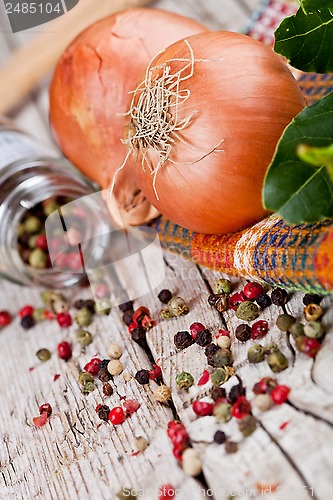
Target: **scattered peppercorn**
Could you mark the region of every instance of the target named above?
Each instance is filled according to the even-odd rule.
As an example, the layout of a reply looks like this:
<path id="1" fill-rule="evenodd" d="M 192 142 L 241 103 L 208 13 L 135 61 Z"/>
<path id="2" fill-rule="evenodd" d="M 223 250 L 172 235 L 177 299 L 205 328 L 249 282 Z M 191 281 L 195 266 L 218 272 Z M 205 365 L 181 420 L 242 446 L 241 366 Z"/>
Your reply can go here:
<path id="1" fill-rule="evenodd" d="M 165 385 L 160 385 L 154 392 L 154 396 L 157 401 L 161 403 L 165 403 L 169 401 L 171 398 L 171 391 L 169 387 Z"/>
<path id="2" fill-rule="evenodd" d="M 61 293 L 51 292 L 48 298 L 48 307 L 56 314 L 58 314 L 64 312 L 68 312 L 69 308 L 69 303 L 65 296 Z"/>
<path id="3" fill-rule="evenodd" d="M 185 331 L 180 331 L 175 334 L 174 339 L 174 343 L 177 349 L 183 349 L 187 348 L 192 345 L 195 342 L 189 332 Z"/>
<path id="4" fill-rule="evenodd" d="M 124 312 L 122 319 L 126 326 L 128 326 L 132 323 L 133 317 L 133 310 L 129 309 Z"/>
<path id="5" fill-rule="evenodd" d="M 110 313 L 111 309 L 111 304 L 109 299 L 107 298 L 103 298 L 101 299 L 97 299 L 95 303 L 95 313 L 97 313 L 99 315 L 107 315 Z"/>
<path id="6" fill-rule="evenodd" d="M 76 312 L 75 316 L 75 320 L 78 326 L 82 327 L 91 325 L 93 315 L 90 309 L 86 307 L 83 307 Z"/>
<path id="7" fill-rule="evenodd" d="M 219 399 L 226 398 L 226 391 L 225 389 L 221 387 L 213 386 L 210 390 L 210 394 L 213 400 L 216 401 Z"/>
<path id="8" fill-rule="evenodd" d="M 282 385 L 278 385 L 271 391 L 270 396 L 275 404 L 279 405 L 285 403 L 287 400 L 291 389 L 287 386 Z"/>
<path id="9" fill-rule="evenodd" d="M 207 357 L 212 356 L 219 350 L 219 348 L 216 344 L 212 343 L 208 344 L 210 345 L 207 345 L 204 352 Z"/>
<path id="10" fill-rule="evenodd" d="M 299 336 L 296 340 L 296 348 L 301 352 L 309 357 L 314 358 L 322 346 L 320 342 L 316 339 L 303 336 Z"/>
<path id="11" fill-rule="evenodd" d="M 254 300 L 263 294 L 263 288 L 259 283 L 253 282 L 248 282 L 244 287 L 243 292 L 246 297 L 250 300 Z"/>
<path id="12" fill-rule="evenodd" d="M 230 294 L 232 290 L 232 284 L 230 280 L 226 279 L 220 279 L 215 283 L 214 288 L 214 290 L 216 294 L 222 294 L 220 293 L 226 294 Z"/>
<path id="13" fill-rule="evenodd" d="M 203 329 L 198 332 L 195 339 L 196 344 L 197 344 L 202 347 L 208 346 L 212 341 L 212 335 L 209 329 Z"/>
<path id="14" fill-rule="evenodd" d="M 92 334 L 87 331 L 83 329 L 81 329 L 77 331 L 76 335 L 76 339 L 79 344 L 83 347 L 85 347 L 91 344 L 92 342 Z"/>
<path id="15" fill-rule="evenodd" d="M 228 309 L 229 305 L 229 295 L 225 293 L 218 293 L 220 294 L 215 294 L 211 295 L 208 299 L 209 304 L 213 307 L 219 312 L 224 312 Z"/>
<path id="16" fill-rule="evenodd" d="M 303 304 L 306 306 L 310 304 L 320 304 L 323 298 L 322 296 L 315 294 L 305 294 L 303 298 Z"/>
<path id="17" fill-rule="evenodd" d="M 274 349 L 274 351 L 269 354 L 268 355 L 266 359 L 268 364 L 273 372 L 278 373 L 288 368 L 288 361 L 287 359 L 282 352 L 278 349 Z"/>
<path id="18" fill-rule="evenodd" d="M 123 366 L 121 362 L 117 360 L 112 360 L 108 362 L 107 369 L 110 375 L 115 376 L 121 374 L 123 370 Z"/>
<path id="19" fill-rule="evenodd" d="M 225 445 L 225 449 L 226 453 L 231 454 L 236 453 L 238 450 L 238 444 L 235 442 L 231 441 L 227 441 Z"/>
<path id="20" fill-rule="evenodd" d="M 131 335 L 133 341 L 139 345 L 142 349 L 147 350 L 148 346 L 146 336 L 146 330 L 142 327 L 137 327 L 132 330 Z"/>
<path id="21" fill-rule="evenodd" d="M 251 339 L 251 327 L 248 325 L 243 323 L 243 324 L 238 325 L 235 331 L 235 335 L 238 340 L 242 342 L 245 342 Z"/>
<path id="22" fill-rule="evenodd" d="M 109 382 L 105 382 L 107 383 L 104 383 L 103 388 L 103 392 L 105 396 L 111 396 L 113 393 L 113 389 Z"/>
<path id="23" fill-rule="evenodd" d="M 124 312 L 129 311 L 133 311 L 133 301 L 128 301 L 124 303 L 119 305 L 119 307 L 120 311 Z"/>
<path id="24" fill-rule="evenodd" d="M 181 389 L 188 390 L 194 383 L 194 379 L 192 375 L 190 373 L 183 371 L 176 376 L 176 383 L 180 390 Z"/>
<path id="25" fill-rule="evenodd" d="M 254 394 L 269 394 L 272 390 L 277 384 L 276 380 L 270 377 L 265 377 L 261 379 L 254 385 L 253 390 Z"/>
<path id="26" fill-rule="evenodd" d="M 255 299 L 255 300 L 259 307 L 260 307 L 263 309 L 264 309 L 270 306 L 272 303 L 271 299 L 268 294 L 264 293 Z"/>
<path id="27" fill-rule="evenodd" d="M 122 356 L 122 349 L 120 345 L 113 343 L 111 344 L 110 344 L 107 350 L 107 354 L 111 357 L 109 358 L 118 359 Z"/>
<path id="28" fill-rule="evenodd" d="M 229 306 L 231 309 L 236 311 L 238 307 L 242 302 L 246 301 L 246 297 L 242 291 L 241 292 L 237 292 L 232 295 L 231 296 L 229 299 Z"/>
<path id="29" fill-rule="evenodd" d="M 71 326 L 72 322 L 72 320 L 71 315 L 67 312 L 62 312 L 58 314 L 56 318 L 58 323 L 60 327 L 65 328 Z"/>
<path id="30" fill-rule="evenodd" d="M 221 336 L 217 338 L 217 345 L 221 348 L 225 348 L 229 349 L 231 345 L 231 341 L 230 337 L 226 336 Z"/>
<path id="31" fill-rule="evenodd" d="M 94 379 L 93 380 L 93 376 L 90 373 L 83 371 L 79 374 L 78 381 L 83 386 L 88 383 L 92 383 Z"/>
<path id="32" fill-rule="evenodd" d="M 218 367 L 211 375 L 211 381 L 213 386 L 219 386 L 228 380 L 234 373 L 234 372 L 233 368 L 226 366 L 222 366 L 224 367 Z M 211 364 L 213 361 L 211 363 L 209 359 L 208 358 L 208 362 Z"/>
<path id="33" fill-rule="evenodd" d="M 172 299 L 172 295 L 171 291 L 167 289 L 162 289 L 158 295 L 158 298 L 162 303 L 167 304 Z"/>
<path id="34" fill-rule="evenodd" d="M 182 458 L 182 465 L 183 471 L 187 474 L 192 477 L 195 477 L 199 475 L 202 471 L 202 467 L 201 462 L 198 451 L 192 448 L 189 447 L 184 450 Z"/>
<path id="35" fill-rule="evenodd" d="M 231 387 L 230 392 L 229 390 L 228 398 L 232 404 L 236 403 L 236 402 L 241 396 L 245 396 L 246 392 L 246 390 L 243 385 L 239 383 Z"/>
<path id="36" fill-rule="evenodd" d="M 254 344 L 249 348 L 248 353 L 248 361 L 251 363 L 258 363 L 263 361 L 265 357 L 265 351 L 264 347 L 260 344 Z"/>
<path id="37" fill-rule="evenodd" d="M 289 331 L 294 340 L 295 340 L 300 336 L 304 336 L 304 325 L 298 321 L 291 326 Z"/>
<path id="38" fill-rule="evenodd" d="M 230 350 L 226 348 L 219 348 L 219 349 L 213 356 L 209 356 L 207 359 L 209 365 L 217 368 L 220 367 L 227 366 L 231 366 L 233 363 L 233 356 Z"/>
<path id="39" fill-rule="evenodd" d="M 268 331 L 269 331 L 268 322 L 264 320 L 259 320 L 254 323 L 251 327 L 251 338 L 252 340 L 256 340 L 262 338 L 267 335 Z"/>
<path id="40" fill-rule="evenodd" d="M 231 414 L 232 409 L 232 405 L 228 403 L 222 402 L 214 405 L 213 410 L 213 414 L 218 422 L 226 422 L 230 421 L 232 417 L 232 412 Z"/>
<path id="41" fill-rule="evenodd" d="M 310 321 L 304 325 L 304 333 L 306 337 L 312 338 L 319 339 L 323 337 L 325 333 L 324 329 L 321 323 L 317 321 Z"/>
<path id="42" fill-rule="evenodd" d="M 286 332 L 289 331 L 290 327 L 294 324 L 296 323 L 296 319 L 292 316 L 286 313 L 279 315 L 276 321 L 276 325 L 282 332 Z"/>
<path id="43" fill-rule="evenodd" d="M 41 414 L 46 413 L 48 417 L 52 414 L 52 408 L 50 404 L 48 403 L 43 403 L 39 408 L 39 413 Z"/>
<path id="44" fill-rule="evenodd" d="M 256 319 L 259 315 L 259 311 L 258 306 L 254 303 L 250 301 L 246 300 L 246 301 L 240 303 L 237 308 L 236 310 L 236 314 L 237 318 L 242 320 L 245 321 L 252 321 Z"/>
<path id="45" fill-rule="evenodd" d="M 101 360 L 98 358 L 93 358 L 84 366 L 84 370 L 94 376 L 95 376 L 98 374 L 100 363 L 101 365 Z"/>
<path id="46" fill-rule="evenodd" d="M 214 442 L 218 444 L 222 444 L 225 443 L 226 439 L 227 439 L 225 433 L 222 431 L 219 430 L 215 432 L 214 437 Z"/>
<path id="47" fill-rule="evenodd" d="M 271 409 L 274 404 L 269 394 L 258 394 L 252 401 L 252 406 L 256 408 L 257 410 L 262 411 L 267 411 Z"/>
<path id="48" fill-rule="evenodd" d="M 34 307 L 30 305 L 27 305 L 23 307 L 19 310 L 19 317 L 21 317 L 21 318 L 25 316 L 32 316 L 32 315 L 34 311 Z M 0 312 L 0 316 L 1 314 L 3 312 Z"/>
<path id="49" fill-rule="evenodd" d="M 36 355 L 40 361 L 45 362 L 51 358 L 51 353 L 48 349 L 44 348 L 37 351 Z"/>
<path id="50" fill-rule="evenodd" d="M 249 436 L 256 430 L 257 426 L 257 422 L 256 418 L 252 415 L 246 415 L 239 421 L 238 426 L 239 429 L 243 436 L 247 437 Z"/>
<path id="51" fill-rule="evenodd" d="M 285 305 L 288 301 L 289 299 L 289 295 L 287 291 L 281 288 L 274 288 L 272 291 L 271 296 L 271 300 L 274 305 L 281 306 Z"/>
<path id="52" fill-rule="evenodd" d="M 106 422 L 110 421 L 109 420 L 109 416 L 110 410 L 109 406 L 105 405 L 100 405 L 97 410 L 97 413 L 100 419 Z"/>
<path id="53" fill-rule="evenodd" d="M 200 417 L 211 415 L 213 414 L 213 406 L 211 403 L 207 402 L 200 401 L 196 400 L 192 405 L 192 408 L 195 414 Z"/>
<path id="54" fill-rule="evenodd" d="M 102 365 L 103 361 L 99 366 L 97 376 L 100 381 L 105 383 L 112 379 L 112 375 L 109 372 L 107 368 Z M 110 360 L 107 360 L 107 364 L 108 364 Z"/>
<path id="55" fill-rule="evenodd" d="M 323 316 L 324 312 L 324 311 L 320 305 L 316 304 L 309 304 L 305 307 L 304 311 L 305 319 L 308 321 L 315 321 L 319 319 Z"/>
<path id="56" fill-rule="evenodd" d="M 40 322 L 45 320 L 46 319 L 45 315 L 46 311 L 44 307 L 37 307 L 39 308 L 35 308 L 32 314 L 33 317 L 36 322 Z"/>
<path id="57" fill-rule="evenodd" d="M 146 450 L 149 445 L 149 444 L 148 440 L 144 437 L 143 436 L 139 436 L 135 438 L 135 444 L 137 449 L 142 452 Z"/>
<path id="58" fill-rule="evenodd" d="M 125 414 L 123 408 L 119 407 L 114 407 L 110 412 L 108 416 L 108 418 L 114 426 L 115 425 L 119 425 L 123 423 L 125 419 Z"/>
<path id="59" fill-rule="evenodd" d="M 244 418 L 247 415 L 251 413 L 251 406 L 250 402 L 246 399 L 246 397 L 242 395 L 236 401 L 233 405 L 232 408 L 232 414 L 235 418 L 240 419 Z"/>
<path id="60" fill-rule="evenodd" d="M 24 316 L 21 320 L 20 322 L 21 326 L 25 329 L 29 329 L 33 327 L 35 325 L 35 321 L 33 317 L 31 316 Z"/>
<path id="61" fill-rule="evenodd" d="M 205 329 L 205 327 L 202 323 L 196 322 L 192 324 L 191 325 L 189 329 L 193 339 L 195 340 L 196 338 L 196 336 L 200 331 Z"/>
<path id="62" fill-rule="evenodd" d="M 189 313 L 189 308 L 185 300 L 181 297 L 173 297 L 169 300 L 168 305 L 168 309 L 171 315 L 174 316 L 180 316 L 185 315 Z"/>
<path id="63" fill-rule="evenodd" d="M 143 385 L 148 384 L 150 379 L 149 370 L 144 369 L 138 370 L 135 375 L 135 378 L 139 384 Z"/>

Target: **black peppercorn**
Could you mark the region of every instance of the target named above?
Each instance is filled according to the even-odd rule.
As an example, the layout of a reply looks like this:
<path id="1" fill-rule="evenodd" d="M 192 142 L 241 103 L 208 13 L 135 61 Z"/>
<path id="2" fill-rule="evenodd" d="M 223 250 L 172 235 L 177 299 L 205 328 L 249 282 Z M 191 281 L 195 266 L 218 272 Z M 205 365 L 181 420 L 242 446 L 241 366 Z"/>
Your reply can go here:
<path id="1" fill-rule="evenodd" d="M 124 303 L 119 305 L 119 307 L 120 311 L 125 312 L 129 310 L 129 311 L 133 311 L 133 301 L 128 301 Z"/>
<path id="2" fill-rule="evenodd" d="M 163 303 L 166 304 L 171 300 L 172 296 L 172 295 L 171 291 L 167 289 L 163 289 L 158 295 L 158 299 Z"/>
<path id="3" fill-rule="evenodd" d="M 103 368 L 98 370 L 98 379 L 103 382 L 108 382 L 112 377 L 111 375 L 106 368 Z"/>
<path id="4" fill-rule="evenodd" d="M 305 294 L 303 298 L 303 304 L 306 306 L 310 304 L 320 304 L 323 298 L 322 296 L 315 294 Z"/>
<path id="5" fill-rule="evenodd" d="M 243 342 L 245 342 L 251 339 L 251 330 L 250 326 L 244 323 L 237 326 L 235 333 L 236 338 L 240 341 Z"/>
<path id="6" fill-rule="evenodd" d="M 98 370 L 105 369 L 107 369 L 108 364 L 110 360 L 111 359 L 104 359 L 99 363 L 98 368 Z"/>
<path id="7" fill-rule="evenodd" d="M 105 384 L 104 382 L 103 388 L 103 392 L 105 396 L 111 396 L 113 393 L 113 389 L 111 385 L 107 382 Z"/>
<path id="8" fill-rule="evenodd" d="M 133 319 L 133 310 L 126 310 L 123 315 L 123 322 L 128 326 L 132 323 Z"/>
<path id="9" fill-rule="evenodd" d="M 145 369 L 142 369 L 138 371 L 137 372 L 135 375 L 135 378 L 139 384 L 143 385 L 148 384 L 150 379 L 149 372 L 149 371 Z"/>
<path id="10" fill-rule="evenodd" d="M 263 309 L 270 306 L 272 303 L 271 299 L 268 294 L 265 293 L 257 297 L 255 300 L 258 306 L 262 308 Z"/>
<path id="11" fill-rule="evenodd" d="M 133 341 L 137 343 L 142 349 L 147 350 L 148 348 L 148 346 L 146 338 L 146 330 L 142 327 L 138 327 L 132 330 L 131 334 Z"/>
<path id="12" fill-rule="evenodd" d="M 108 422 L 108 417 L 110 412 L 110 408 L 106 405 L 102 405 L 98 408 L 97 413 L 100 419 L 105 421 Z"/>
<path id="13" fill-rule="evenodd" d="M 289 295 L 287 291 L 281 288 L 276 288 L 272 290 L 271 296 L 271 300 L 274 305 L 281 306 L 285 305 L 288 301 L 289 299 Z"/>
<path id="14" fill-rule="evenodd" d="M 21 320 L 21 325 L 24 329 L 28 329 L 32 328 L 35 324 L 35 321 L 33 317 L 29 315 L 25 315 Z"/>
<path id="15" fill-rule="evenodd" d="M 196 336 L 195 341 L 199 346 L 204 347 L 209 345 L 212 341 L 212 335 L 209 329 L 204 329 L 200 331 L 199 331 Z"/>
<path id="16" fill-rule="evenodd" d="M 240 396 L 245 396 L 246 394 L 246 389 L 244 388 L 242 384 L 237 384 L 232 387 L 229 392 L 228 398 L 232 404 L 234 404 Z"/>
<path id="17" fill-rule="evenodd" d="M 207 357 L 212 356 L 219 350 L 219 348 L 216 344 L 212 343 L 208 344 L 210 345 L 207 345 L 204 352 Z"/>
<path id="18" fill-rule="evenodd" d="M 227 441 L 225 445 L 225 449 L 226 453 L 230 454 L 235 453 L 238 451 L 238 444 L 235 442 L 231 441 Z"/>
<path id="19" fill-rule="evenodd" d="M 208 356 L 207 359 L 209 365 L 215 367 L 231 366 L 233 362 L 233 356 L 231 352 L 228 348 L 219 348 L 217 352 L 212 356 Z"/>
<path id="20" fill-rule="evenodd" d="M 221 387 L 214 386 L 210 388 L 210 393 L 213 400 L 216 401 L 221 398 L 225 398 L 226 396 L 226 391 L 225 389 Z"/>
<path id="21" fill-rule="evenodd" d="M 209 305 L 213 307 L 215 307 L 216 310 L 220 312 L 224 312 L 228 309 L 229 305 L 229 295 L 224 293 L 221 293 L 217 294 L 213 294 L 209 296 L 208 301 Z"/>
<path id="22" fill-rule="evenodd" d="M 215 443 L 219 444 L 223 444 L 226 440 L 226 436 L 224 432 L 219 430 L 217 431 L 216 431 L 213 438 Z"/>
<path id="23" fill-rule="evenodd" d="M 85 303 L 86 301 L 82 299 L 79 299 L 75 301 L 73 305 L 75 309 L 79 310 L 83 308 L 84 306 L 85 308 Z"/>
<path id="24" fill-rule="evenodd" d="M 174 339 L 174 343 L 177 349 L 184 349 L 190 346 L 194 343 L 194 340 L 188 331 L 180 331 L 175 334 Z"/>
<path id="25" fill-rule="evenodd" d="M 88 299 L 84 301 L 84 307 L 88 309 L 89 309 L 92 314 L 95 314 L 95 305 L 96 305 L 95 301 L 91 299 Z"/>
<path id="26" fill-rule="evenodd" d="M 216 303 L 218 298 L 218 294 L 211 294 L 208 298 L 208 304 L 213 307 L 214 307 Z"/>

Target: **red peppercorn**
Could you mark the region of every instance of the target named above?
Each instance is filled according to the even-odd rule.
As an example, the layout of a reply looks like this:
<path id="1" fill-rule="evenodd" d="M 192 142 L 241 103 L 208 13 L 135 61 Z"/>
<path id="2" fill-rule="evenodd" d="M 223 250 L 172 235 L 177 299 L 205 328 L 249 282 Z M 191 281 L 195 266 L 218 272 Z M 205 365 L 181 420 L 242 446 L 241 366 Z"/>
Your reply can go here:
<path id="1" fill-rule="evenodd" d="M 253 389 L 254 394 L 258 395 L 259 394 L 266 394 L 271 392 L 273 388 L 277 386 L 277 384 L 276 380 L 270 377 L 265 377 L 258 381 L 254 386 Z"/>
<path id="2" fill-rule="evenodd" d="M 36 248 L 38 248 L 44 250 L 48 250 L 48 247 L 46 235 L 38 235 L 36 238 L 35 244 Z"/>
<path id="3" fill-rule="evenodd" d="M 72 322 L 72 320 L 71 315 L 67 312 L 62 312 L 58 314 L 57 315 L 57 321 L 60 327 L 64 327 L 63 328 L 71 326 Z"/>
<path id="4" fill-rule="evenodd" d="M 246 416 L 251 413 L 251 405 L 249 401 L 247 400 L 245 396 L 240 396 L 234 404 L 232 408 L 232 414 L 235 418 L 240 419 Z"/>
<path id="5" fill-rule="evenodd" d="M 114 407 L 110 412 L 108 417 L 112 424 L 114 425 L 118 425 L 123 423 L 125 419 L 125 415 L 124 411 L 122 407 Z"/>
<path id="6" fill-rule="evenodd" d="M 39 408 L 39 413 L 41 414 L 45 412 L 47 413 L 47 416 L 50 416 L 52 412 L 52 408 L 50 404 L 46 403 L 44 404 L 42 404 Z"/>
<path id="7" fill-rule="evenodd" d="M 287 386 L 282 385 L 278 385 L 271 391 L 270 395 L 275 404 L 279 405 L 285 403 L 288 398 L 291 389 Z"/>
<path id="8" fill-rule="evenodd" d="M 162 376 L 162 371 L 160 367 L 158 365 L 154 364 L 153 366 L 154 368 L 150 370 L 149 371 L 149 378 L 152 380 L 154 380 Z"/>
<path id="9" fill-rule="evenodd" d="M 232 295 L 231 296 L 229 299 L 229 307 L 234 310 L 237 310 L 239 304 L 247 300 L 247 298 L 242 291 L 241 292 L 237 292 Z"/>
<path id="10" fill-rule="evenodd" d="M 253 323 L 253 324 L 251 328 L 251 339 L 254 340 L 264 337 L 268 332 L 269 328 L 268 327 L 268 322 L 264 320 L 260 320 Z"/>
<path id="11" fill-rule="evenodd" d="M 259 283 L 252 282 L 248 282 L 244 287 L 243 292 L 247 299 L 254 300 L 258 297 L 264 293 L 263 288 Z"/>
<path id="12" fill-rule="evenodd" d="M 197 383 L 198 387 L 199 386 L 205 385 L 209 381 L 210 377 L 210 372 L 209 374 L 208 370 L 204 370 L 202 374 Z"/>
<path id="13" fill-rule="evenodd" d="M 183 445 L 174 445 L 173 448 L 173 454 L 175 458 L 179 461 L 183 460 L 182 459 L 182 454 L 184 450 L 182 446 Z"/>
<path id="14" fill-rule="evenodd" d="M 205 326 L 199 322 L 192 323 L 189 329 L 192 337 L 195 341 L 197 333 L 205 329 Z"/>
<path id="15" fill-rule="evenodd" d="M 174 420 L 168 423 L 168 427 L 167 431 L 168 437 L 172 440 L 173 438 L 176 434 L 184 429 L 185 429 L 184 425 L 181 423 Z"/>
<path id="16" fill-rule="evenodd" d="M 175 494 L 175 490 L 173 486 L 169 484 L 165 484 L 161 486 L 159 490 L 159 495 L 158 500 L 169 499 L 170 499 L 174 498 Z"/>
<path id="17" fill-rule="evenodd" d="M 66 361 L 72 357 L 72 348 L 70 344 L 68 342 L 64 341 L 60 343 L 59 344 L 57 349 L 59 358 L 66 360 Z"/>
<path id="18" fill-rule="evenodd" d="M 200 417 L 211 415 L 213 414 L 213 406 L 211 403 L 199 401 L 198 400 L 193 403 L 192 408 L 195 414 Z"/>
<path id="19" fill-rule="evenodd" d="M 130 415 L 136 412 L 140 407 L 141 406 L 139 402 L 135 400 L 131 399 L 127 399 L 129 400 L 124 401 L 123 405 L 125 409 L 126 413 L 126 415 Z"/>
<path id="20" fill-rule="evenodd" d="M 56 319 L 56 314 L 54 312 L 47 310 L 46 311 L 45 309 L 44 314 L 45 319 L 49 320 L 53 320 Z"/>
<path id="21" fill-rule="evenodd" d="M 230 331 L 228 330 L 219 329 L 218 333 L 216 335 L 216 339 L 217 339 L 222 336 L 225 336 L 230 337 Z"/>
<path id="22" fill-rule="evenodd" d="M 304 354 L 309 357 L 314 359 L 316 355 L 320 349 L 321 349 L 322 345 L 317 339 L 306 337 L 298 337 L 296 341 L 297 348 Z"/>
<path id="23" fill-rule="evenodd" d="M 0 327 L 2 327 L 6 326 L 11 323 L 12 319 L 12 318 L 9 312 L 4 310 L 0 311 Z"/>
<path id="24" fill-rule="evenodd" d="M 20 309 L 19 314 L 19 315 L 21 318 L 27 316 L 32 316 L 32 315 L 34 311 L 34 307 L 30 305 L 27 305 Z"/>
<path id="25" fill-rule="evenodd" d="M 98 374 L 99 366 L 101 362 L 102 361 L 98 358 L 92 358 L 84 367 L 84 371 L 88 372 L 89 373 L 94 376 L 95 376 Z"/>

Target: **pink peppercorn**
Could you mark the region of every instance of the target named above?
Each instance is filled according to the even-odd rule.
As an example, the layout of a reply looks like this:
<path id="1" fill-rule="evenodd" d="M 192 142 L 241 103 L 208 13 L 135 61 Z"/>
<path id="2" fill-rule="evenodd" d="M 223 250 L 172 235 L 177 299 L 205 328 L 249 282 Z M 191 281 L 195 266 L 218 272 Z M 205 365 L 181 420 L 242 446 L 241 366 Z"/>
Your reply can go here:
<path id="1" fill-rule="evenodd" d="M 273 401 L 277 406 L 286 402 L 291 389 L 287 386 L 282 385 L 278 385 L 271 391 L 270 395 Z"/>
<path id="2" fill-rule="evenodd" d="M 127 399 L 129 400 L 124 401 L 123 405 L 125 409 L 126 413 L 126 415 L 130 415 L 136 412 L 140 407 L 141 406 L 139 402 L 135 400 L 131 399 Z"/>
<path id="3" fill-rule="evenodd" d="M 56 318 L 59 325 L 59 326 L 63 328 L 71 326 L 72 322 L 72 320 L 71 315 L 67 312 L 62 312 L 58 314 L 57 314 Z"/>
<path id="4" fill-rule="evenodd" d="M 0 327 L 2 327 L 6 326 L 11 323 L 12 319 L 12 318 L 9 312 L 4 310 L 0 311 Z"/>
<path id="5" fill-rule="evenodd" d="M 200 417 L 211 415 L 213 414 L 213 406 L 211 403 L 199 401 L 198 400 L 193 403 L 192 408 L 195 414 Z"/>
<path id="6" fill-rule="evenodd" d="M 84 371 L 88 372 L 89 373 L 94 376 L 96 376 L 98 372 L 101 361 L 99 358 L 92 358 L 84 367 Z"/>
<path id="7" fill-rule="evenodd" d="M 205 326 L 199 322 L 192 323 L 189 329 L 192 337 L 195 340 L 198 333 L 206 328 L 205 327 Z"/>
<path id="8" fill-rule="evenodd" d="M 218 333 L 216 335 L 216 339 L 221 338 L 219 337 L 225 336 L 230 337 L 230 331 L 228 330 L 219 329 Z"/>
<path id="9" fill-rule="evenodd" d="M 260 394 L 266 394 L 271 392 L 273 388 L 277 386 L 277 384 L 276 380 L 270 377 L 265 377 L 261 379 L 254 385 L 253 389 L 253 393 L 257 395 Z"/>
<path id="10" fill-rule="evenodd" d="M 251 339 L 254 340 L 262 338 L 267 334 L 269 329 L 268 326 L 268 322 L 264 320 L 260 320 L 253 323 L 253 324 L 251 328 Z"/>
<path id="11" fill-rule="evenodd" d="M 22 307 L 19 312 L 19 316 L 22 318 L 26 316 L 30 316 L 32 315 L 34 311 L 34 307 L 30 305 L 25 305 L 27 306 Z"/>
<path id="12" fill-rule="evenodd" d="M 72 348 L 70 344 L 68 342 L 64 341 L 60 343 L 59 344 L 57 349 L 59 358 L 66 360 L 66 361 L 72 357 Z"/>
<path id="13" fill-rule="evenodd" d="M 52 412 L 52 408 L 50 404 L 48 403 L 43 403 L 39 408 L 40 415 L 41 414 L 45 412 L 46 412 L 47 416 L 50 416 Z"/>
<path id="14" fill-rule="evenodd" d="M 160 367 L 156 364 L 154 364 L 153 367 L 153 369 L 149 370 L 149 378 L 152 380 L 154 380 L 162 376 L 162 371 Z"/>
<path id="15" fill-rule="evenodd" d="M 320 349 L 321 349 L 322 345 L 317 339 L 305 337 L 299 337 L 296 339 L 296 343 L 297 347 L 302 353 L 311 358 L 315 358 L 316 355 Z"/>
<path id="16" fill-rule="evenodd" d="M 235 418 L 240 419 L 241 419 L 251 413 L 251 405 L 249 401 L 244 397 L 246 396 L 240 396 L 236 401 L 233 406 L 232 409 L 232 414 Z"/>
<path id="17" fill-rule="evenodd" d="M 231 296 L 229 299 L 229 307 L 234 310 L 237 310 L 239 304 L 247 300 L 247 298 L 242 291 L 241 292 L 237 292 L 232 295 Z"/>
<path id="18" fill-rule="evenodd" d="M 248 282 L 244 287 L 243 292 L 247 299 L 253 300 L 257 298 L 264 293 L 263 288 L 259 283 L 252 282 Z"/>
<path id="19" fill-rule="evenodd" d="M 35 244 L 36 248 L 39 248 L 43 250 L 47 250 L 48 248 L 47 240 L 46 235 L 38 235 L 36 238 Z"/>
<path id="20" fill-rule="evenodd" d="M 114 425 L 118 425 L 123 423 L 125 419 L 125 414 L 123 408 L 119 407 L 115 407 L 109 412 L 109 416 L 108 417 L 112 424 Z"/>

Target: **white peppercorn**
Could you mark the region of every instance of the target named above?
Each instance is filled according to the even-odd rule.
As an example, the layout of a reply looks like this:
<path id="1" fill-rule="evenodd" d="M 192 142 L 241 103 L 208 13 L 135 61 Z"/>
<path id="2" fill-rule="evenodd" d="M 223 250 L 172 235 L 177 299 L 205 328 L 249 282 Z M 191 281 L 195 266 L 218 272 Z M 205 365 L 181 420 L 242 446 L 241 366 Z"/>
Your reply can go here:
<path id="1" fill-rule="evenodd" d="M 121 362 L 117 360 L 113 359 L 108 363 L 107 368 L 108 372 L 113 376 L 121 374 L 123 370 L 123 366 Z"/>

